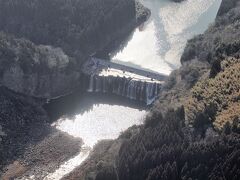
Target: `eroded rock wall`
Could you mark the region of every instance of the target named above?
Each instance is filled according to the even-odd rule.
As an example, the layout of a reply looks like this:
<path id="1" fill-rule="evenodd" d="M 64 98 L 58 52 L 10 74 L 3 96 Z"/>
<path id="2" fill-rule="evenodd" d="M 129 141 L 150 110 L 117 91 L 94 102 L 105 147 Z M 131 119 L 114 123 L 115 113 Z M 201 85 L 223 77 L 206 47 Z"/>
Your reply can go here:
<path id="1" fill-rule="evenodd" d="M 16 39 L 13 37 L 3 33 L 0 33 L 0 83 L 4 86 L 16 92 L 25 94 L 26 95 L 34 96 L 44 98 L 52 98 L 60 96 L 69 93 L 75 89 L 80 86 L 80 72 L 75 64 L 75 60 L 71 58 L 64 53 L 61 48 L 54 48 L 50 46 L 46 46 L 40 45 L 38 46 L 27 40 L 21 39 Z"/>

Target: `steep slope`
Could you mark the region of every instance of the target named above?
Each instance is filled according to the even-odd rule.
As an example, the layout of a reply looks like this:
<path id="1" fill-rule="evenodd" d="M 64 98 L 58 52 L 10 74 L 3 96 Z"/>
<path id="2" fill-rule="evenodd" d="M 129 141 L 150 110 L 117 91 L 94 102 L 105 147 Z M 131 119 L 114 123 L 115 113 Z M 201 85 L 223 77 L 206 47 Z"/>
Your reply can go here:
<path id="1" fill-rule="evenodd" d="M 164 179 L 236 179 L 240 179 L 239 153 L 239 121 L 240 117 L 238 96 L 239 92 L 239 55 L 240 49 L 239 40 L 239 6 L 239 2 L 230 3 L 227 1 L 223 1 L 215 23 L 202 35 L 196 37 L 189 41 L 181 60 L 183 64 L 180 69 L 172 73 L 161 94 L 159 100 L 155 105 L 145 124 L 137 135 L 131 137 L 123 143 L 119 153 L 118 166 L 118 171 L 119 179 L 146 179 L 151 180 Z M 194 128 L 189 127 L 185 122 L 190 117 L 195 123 Z M 225 133 L 218 133 L 210 127 L 212 122 L 217 129 L 221 129 Z M 190 100 L 190 105 L 183 103 Z M 231 122 L 231 124 L 223 125 L 227 122 Z M 196 98 L 192 103 L 192 98 Z M 193 90 L 192 88 L 197 83 Z"/>
<path id="2" fill-rule="evenodd" d="M 73 58 L 68 57 L 60 48 L 54 48 L 50 46 L 45 46 L 41 45 L 37 46 L 31 42 L 27 40 L 23 39 L 15 39 L 14 37 L 7 35 L 3 33 L 0 33 L 0 83 L 5 86 L 16 92 L 22 93 L 27 95 L 45 98 L 52 98 L 69 93 L 75 89 L 80 86 L 80 67 L 76 66 L 76 63 Z"/>
<path id="3" fill-rule="evenodd" d="M 99 50 L 103 50 L 106 46 L 130 32 L 139 23 L 146 19 L 149 12 L 133 0 L 63 0 L 34 0 L 30 2 L 27 0 L 12 0 L 10 1 L 0 0 L 0 30 L 13 34 L 18 37 L 23 37 L 37 44 L 51 45 L 55 47 L 61 47 L 68 55 L 77 57 L 79 62 L 84 61 L 86 56 L 91 54 Z"/>
<path id="4" fill-rule="evenodd" d="M 57 168 L 59 164 L 67 160 L 79 151 L 80 141 L 59 132 L 50 126 L 48 116 L 41 106 L 43 101 L 34 97 L 49 98 L 53 98 L 67 94 L 81 87 L 79 68 L 82 62 L 86 60 L 89 55 L 110 45 L 118 45 L 122 38 L 136 27 L 136 25 L 146 20 L 150 12 L 139 4 L 132 0 L 91 0 L 87 1 L 81 0 L 55 0 L 51 1 L 43 0 L 12 0 L 10 1 L 0 0 L 0 100 L 0 178 L 13 178 L 30 169 L 29 167 L 36 166 L 34 170 L 42 179 L 41 175 Z M 26 162 L 12 162 L 15 160 L 26 160 Z M 7 172 L 1 177 L 3 171 Z M 20 172 L 14 172 L 17 168 Z M 57 149 L 56 152 L 51 149 Z"/>
<path id="5" fill-rule="evenodd" d="M 96 171 L 92 167 L 87 170 L 80 168 L 75 170 L 75 172 L 83 170 L 89 174 L 95 174 L 94 179 L 102 180 L 111 177 L 117 177 L 121 180 L 142 180 L 140 179 L 155 180 L 195 179 L 202 180 L 210 179 L 212 180 L 223 179 L 236 180 L 240 178 L 239 152 L 240 138 L 239 120 L 240 120 L 238 108 L 239 104 L 238 98 L 239 88 L 239 57 L 240 48 L 239 41 L 239 18 L 240 20 L 239 11 L 240 5 L 238 0 L 227 1 L 223 0 L 215 23 L 202 35 L 197 36 L 188 42 L 182 57 L 182 67 L 171 74 L 160 94 L 159 99 L 155 104 L 147 118 L 145 124 L 139 127 L 134 127 L 128 130 L 113 143 L 113 141 L 107 149 L 113 149 L 118 142 L 122 146 L 116 150 L 115 159 L 110 162 L 101 157 L 110 152 L 107 150 L 98 156 L 101 162 L 101 166 L 96 166 Z M 193 94 L 195 98 L 195 92 L 202 97 L 194 103 L 196 108 L 203 104 L 205 100 L 210 101 L 220 93 L 223 99 L 219 102 L 217 101 L 219 107 L 213 114 L 213 120 L 216 124 L 222 121 L 220 133 L 213 129 L 211 123 L 205 123 L 205 119 L 201 116 L 199 118 L 193 117 L 193 121 L 197 121 L 201 124 L 193 128 L 186 123 L 186 117 L 197 112 L 188 112 L 186 103 Z M 208 95 L 212 87 L 214 91 L 220 91 L 215 93 L 211 92 L 212 96 L 209 100 Z M 71 173 L 67 178 L 77 178 L 76 173 Z M 195 108 L 200 112 L 205 115 L 207 114 L 201 109 Z M 228 121 L 233 122 L 233 118 L 235 123 L 223 125 Z M 230 62 L 231 66 L 227 67 L 223 66 Z M 94 162 L 91 158 L 89 161 Z M 235 114 L 231 113 L 235 110 Z"/>
<path id="6" fill-rule="evenodd" d="M 213 78 L 208 78 L 198 82 L 191 90 L 191 94 L 184 104 L 186 115 L 186 120 L 188 124 L 192 124 L 199 127 L 209 124 L 213 123 L 215 128 L 221 130 L 228 121 L 231 125 L 235 121 L 240 117 L 240 60 L 231 58 L 227 60 L 221 62 L 221 71 Z"/>

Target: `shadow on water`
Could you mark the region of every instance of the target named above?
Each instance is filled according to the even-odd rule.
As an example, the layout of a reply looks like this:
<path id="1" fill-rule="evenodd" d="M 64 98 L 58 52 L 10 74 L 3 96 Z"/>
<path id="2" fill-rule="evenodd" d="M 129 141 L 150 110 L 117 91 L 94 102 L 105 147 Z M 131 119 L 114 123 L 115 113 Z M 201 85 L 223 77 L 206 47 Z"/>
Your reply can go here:
<path id="1" fill-rule="evenodd" d="M 56 99 L 49 101 L 46 105 L 45 103 L 44 108 L 47 112 L 50 118 L 51 122 L 53 122 L 64 116 L 65 117 L 72 118 L 76 115 L 82 114 L 86 112 L 88 112 L 92 110 L 94 105 L 106 104 L 111 105 L 115 105 L 128 107 L 137 109 L 142 110 L 146 110 L 147 108 L 145 104 L 135 101 L 128 99 L 124 97 L 111 94 L 97 93 L 79 92 L 75 92 L 75 93 Z"/>
<path id="2" fill-rule="evenodd" d="M 132 27 L 130 26 L 129 30 L 125 33 L 123 33 L 120 37 L 116 39 L 112 42 L 102 49 L 95 52 L 94 55 L 95 57 L 105 59 L 110 61 L 118 52 L 123 50 L 128 44 L 130 42 L 134 35 L 135 30 L 138 28 L 142 28 L 143 31 L 145 26 L 146 27 L 151 21 L 150 15 L 149 13 L 147 17 L 143 17 L 144 19 L 139 20 L 139 22 L 134 22 L 135 26 L 136 27 Z M 136 11 L 138 8 L 139 7 L 135 7 L 135 10 L 134 21 L 138 21 L 137 19 L 137 11 Z M 133 22 L 129 23 L 132 24 Z M 136 2 L 135 5 L 136 6 Z"/>
<path id="3" fill-rule="evenodd" d="M 131 31 L 120 39 L 118 39 L 109 45 L 103 50 L 101 50 L 97 51 L 94 55 L 95 57 L 103 59 L 111 61 L 110 60 L 111 58 L 115 56 L 118 52 L 123 50 L 127 45 L 129 41 L 133 38 L 134 32 L 135 29 Z"/>

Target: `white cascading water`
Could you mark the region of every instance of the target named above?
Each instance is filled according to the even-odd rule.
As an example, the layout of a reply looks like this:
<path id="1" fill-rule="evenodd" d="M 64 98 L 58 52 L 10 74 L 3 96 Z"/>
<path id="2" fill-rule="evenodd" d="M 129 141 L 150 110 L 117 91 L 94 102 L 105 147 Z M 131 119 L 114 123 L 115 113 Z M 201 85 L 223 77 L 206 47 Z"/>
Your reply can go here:
<path id="1" fill-rule="evenodd" d="M 111 93 L 125 97 L 133 100 L 145 102 L 148 105 L 152 104 L 152 103 L 155 99 L 156 98 L 161 87 L 160 83 L 147 82 L 124 78 L 119 77 L 91 75 L 89 78 L 89 83 L 88 92 L 98 92 L 107 93 L 111 94 Z"/>
<path id="2" fill-rule="evenodd" d="M 93 92 L 94 84 L 94 76 L 93 73 L 90 77 L 89 85 L 88 92 Z"/>
<path id="3" fill-rule="evenodd" d="M 113 59 L 120 59 L 121 61 L 114 60 L 112 61 L 130 65 L 135 65 L 161 73 L 168 74 L 174 69 L 180 67 L 180 57 L 187 40 L 194 36 L 193 35 L 201 33 L 208 27 L 209 23 L 213 22 L 221 2 L 221 0 L 186 0 L 181 3 L 175 3 L 168 0 L 141 0 L 141 2 L 151 10 L 152 14 L 151 18 L 142 30 L 137 29 L 134 33 L 132 39 L 130 39 L 127 45 L 121 52 L 117 53 Z M 77 115 L 73 118 L 60 119 L 55 124 L 57 129 L 68 133 L 73 136 L 82 138 L 85 149 L 76 156 L 66 162 L 58 169 L 54 173 L 47 175 L 46 180 L 58 180 L 78 166 L 87 158 L 89 152 L 98 141 L 104 139 L 116 139 L 122 131 L 135 124 L 141 124 L 146 113 L 147 112 L 125 106 L 102 104 L 95 104 L 92 109 L 81 114 Z M 89 91 L 93 91 L 94 85 L 93 77 L 91 77 Z M 150 90 L 155 88 L 149 88 L 150 95 L 158 90 Z M 104 84 L 103 88 L 106 92 L 108 88 Z M 86 97 L 88 101 L 92 97 Z M 127 86 L 125 81 L 123 86 Z M 110 79 L 105 80 L 110 82 Z M 141 88 L 144 88 L 142 83 Z"/>

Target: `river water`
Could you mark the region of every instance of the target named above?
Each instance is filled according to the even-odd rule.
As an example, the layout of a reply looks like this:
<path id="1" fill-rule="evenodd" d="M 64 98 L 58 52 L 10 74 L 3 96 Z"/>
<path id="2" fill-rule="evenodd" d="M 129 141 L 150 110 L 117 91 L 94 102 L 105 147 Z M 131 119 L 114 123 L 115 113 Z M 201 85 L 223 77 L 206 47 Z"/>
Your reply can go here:
<path id="1" fill-rule="evenodd" d="M 112 61 L 135 67 L 147 69 L 161 73 L 168 74 L 173 70 L 180 66 L 180 58 L 187 40 L 197 34 L 202 33 L 215 18 L 216 14 L 222 0 L 187 0 L 181 3 L 174 3 L 167 0 L 141 0 L 141 2 L 151 10 L 152 15 L 148 22 L 145 23 L 144 27 L 135 30 L 128 42 L 126 46 L 113 57 Z M 118 99 L 112 98 L 105 98 L 106 95 L 99 97 L 94 96 L 90 94 L 85 94 L 83 98 L 79 101 L 77 112 L 74 116 L 61 116 L 53 125 L 58 129 L 68 133 L 73 136 L 82 138 L 84 144 L 79 154 L 63 164 L 53 173 L 48 175 L 45 179 L 59 179 L 81 164 L 88 156 L 90 151 L 97 142 L 104 139 L 116 139 L 122 131 L 135 124 L 141 124 L 147 112 L 144 108 L 124 102 Z"/>
<path id="2" fill-rule="evenodd" d="M 198 34 L 202 33 L 206 30 L 210 23 L 214 21 L 218 9 L 221 3 L 221 0 L 188 0 L 178 3 L 170 2 L 170 0 L 140 0 L 143 4 L 151 10 L 151 17 L 144 27 L 136 29 L 126 46 L 119 52 L 113 56 L 112 61 L 117 63 L 124 64 L 139 68 L 147 69 L 161 73 L 168 74 L 174 69 L 179 68 L 180 64 L 180 58 L 186 44 L 187 40 Z"/>

